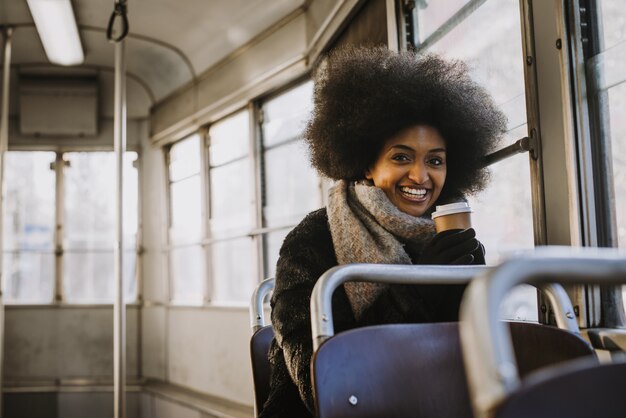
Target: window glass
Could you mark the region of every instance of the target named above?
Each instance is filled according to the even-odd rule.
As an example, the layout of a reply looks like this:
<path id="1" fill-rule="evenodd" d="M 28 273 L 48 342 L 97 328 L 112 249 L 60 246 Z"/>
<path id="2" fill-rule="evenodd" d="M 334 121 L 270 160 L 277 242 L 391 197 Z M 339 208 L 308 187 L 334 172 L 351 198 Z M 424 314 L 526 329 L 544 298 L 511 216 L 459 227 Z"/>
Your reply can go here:
<path id="1" fill-rule="evenodd" d="M 205 285 L 206 257 L 206 253 L 200 245 L 195 245 L 171 249 L 171 273 L 173 278 L 172 283 L 172 303 L 199 304 L 203 303 L 203 298 Z"/>
<path id="2" fill-rule="evenodd" d="M 487 264 L 495 265 L 502 261 L 502 257 L 513 251 L 525 248 L 533 248 L 534 244 L 532 214 L 529 165 L 527 154 L 523 154 L 500 161 L 491 167 L 491 181 L 486 189 L 478 195 L 469 199 L 470 204 L 473 210 L 472 217 L 472 222 L 477 232 L 478 237 L 485 247 Z M 508 132 L 506 138 L 510 143 L 526 135 L 526 126 Z"/>
<path id="3" fill-rule="evenodd" d="M 251 228 L 253 205 L 253 198 L 250 174 L 250 162 L 246 159 L 242 160 L 238 160 L 211 170 L 210 179 L 211 219 L 211 228 L 213 232 L 228 230 L 247 228 Z"/>
<path id="4" fill-rule="evenodd" d="M 114 296 L 114 255 L 112 250 L 89 251 L 73 250 L 66 250 L 63 257 L 63 292 L 66 303 L 112 303 Z M 136 290 L 135 270 L 136 258 L 135 251 L 124 251 L 122 258 L 122 272 L 125 302 L 131 302 L 135 300 Z"/>
<path id="5" fill-rule="evenodd" d="M 201 214 L 201 193 L 200 176 L 196 175 L 171 184 L 171 220 L 170 243 L 174 245 L 181 243 L 192 242 L 196 242 L 202 239 L 203 233 Z"/>
<path id="6" fill-rule="evenodd" d="M 254 266 L 253 247 L 253 239 L 246 237 L 238 238 L 215 242 L 211 246 L 212 277 L 216 278 L 213 283 L 213 300 L 221 302 L 249 302 L 250 298 L 258 280 Z"/>
<path id="7" fill-rule="evenodd" d="M 485 1 L 486 2 L 433 46 L 429 49 L 450 58 L 458 58 L 468 63 L 472 77 L 489 91 L 494 98 L 498 107 L 508 116 L 509 130 L 502 144 L 507 145 L 527 135 L 525 97 L 519 6 L 518 0 Z M 523 154 L 495 164 L 490 169 L 492 179 L 486 191 L 469 201 L 474 210 L 474 223 L 480 238 L 487 250 L 487 260 L 489 264 L 497 263 L 509 249 L 532 248 L 534 244 L 530 184 L 530 173 L 527 154 Z"/>
<path id="8" fill-rule="evenodd" d="M 204 298 L 204 284 L 206 275 L 205 256 L 200 243 L 205 236 L 205 229 L 203 225 L 202 206 L 202 183 L 201 179 L 202 151 L 200 135 L 193 135 L 174 144 L 169 150 L 170 196 L 170 220 L 169 241 L 172 248 L 170 252 L 170 263 L 171 299 L 172 303 L 195 304 L 201 304 Z"/>
<path id="9" fill-rule="evenodd" d="M 602 55 L 604 76 L 608 76 L 610 82 L 614 85 L 608 89 L 608 109 L 610 125 L 609 130 L 611 137 L 611 145 L 617 224 L 618 246 L 626 249 L 626 117 L 626 59 L 626 12 L 623 1 L 617 0 L 602 0 L 600 4 L 602 33 L 604 48 Z"/>
<path id="10" fill-rule="evenodd" d="M 69 162 L 69 166 L 65 167 L 64 236 L 64 246 L 65 250 L 76 249 L 112 249 L 112 244 L 115 238 L 115 177 L 115 155 L 110 152 L 88 152 L 83 153 L 64 153 L 64 158 Z M 125 248 L 134 248 L 137 228 L 137 212 L 138 186 L 137 171 L 133 166 L 133 162 L 137 157 L 136 153 L 130 152 L 125 154 L 123 161 L 124 179 L 124 218 L 123 227 Z"/>
<path id="11" fill-rule="evenodd" d="M 501 146 L 507 145 L 527 135 L 524 74 L 522 46 L 518 0 L 488 0 L 436 43 L 428 49 L 449 58 L 461 59 L 468 64 L 472 78 L 487 89 L 508 119 L 508 131 Z M 491 181 L 485 191 L 468 200 L 473 209 L 473 223 L 479 238 L 487 249 L 487 264 L 496 264 L 510 251 L 534 247 L 530 170 L 527 153 L 497 163 L 490 167 Z M 536 292 L 533 288 L 520 288 L 511 294 L 503 305 L 501 313 L 505 318 L 538 320 Z M 428 8 L 436 4 L 438 8 L 448 8 L 448 15 L 452 15 L 459 7 L 459 2 L 429 2 Z M 438 14 L 445 15 L 440 9 Z"/>
<path id="12" fill-rule="evenodd" d="M 170 182 L 175 182 L 193 175 L 200 173 L 200 166 L 201 162 L 200 153 L 200 135 L 194 135 L 174 144 L 169 151 L 169 177 Z"/>
<path id="13" fill-rule="evenodd" d="M 290 230 L 291 229 L 284 229 L 265 234 L 264 241 L 266 269 L 266 274 L 267 278 L 276 276 L 276 266 L 279 256 L 279 252 L 283 242 Z"/>
<path id="14" fill-rule="evenodd" d="M 626 248 L 626 117 L 626 56 L 626 11 L 622 0 L 600 0 L 599 4 L 601 12 L 600 16 L 604 49 L 601 58 L 603 62 L 601 77 L 606 79 L 611 86 L 607 93 L 608 97 L 609 129 L 611 137 L 611 146 L 616 219 L 617 236 L 619 248 Z M 623 300 L 626 310 L 626 286 L 623 286 Z"/>
<path id="15" fill-rule="evenodd" d="M 251 170 L 253 154 L 250 150 L 250 114 L 248 110 L 242 110 L 212 125 L 209 130 L 209 154 L 210 170 L 209 174 L 210 216 L 210 225 L 211 237 L 218 239 L 211 243 L 209 248 L 211 264 L 211 301 L 220 303 L 248 302 L 255 284 L 258 282 L 256 254 L 254 240 L 249 234 L 255 226 L 255 192 Z"/>
<path id="16" fill-rule="evenodd" d="M 246 156 L 249 154 L 249 142 L 250 132 L 248 111 L 241 111 L 212 125 L 209 132 L 210 144 L 209 152 L 210 154 L 210 165 L 215 167 Z"/>
<path id="17" fill-rule="evenodd" d="M 448 0 L 444 1 L 416 1 L 418 24 L 418 34 L 421 43 L 427 38 L 466 4 L 469 0 Z"/>
<path id="18" fill-rule="evenodd" d="M 615 199 L 617 220 L 618 244 L 620 248 L 626 248 L 626 139 L 626 125 L 625 121 L 626 109 L 626 82 L 609 90 L 610 128 L 612 139 L 613 171 L 613 175 L 615 191 Z"/>
<path id="19" fill-rule="evenodd" d="M 307 81 L 263 103 L 262 139 L 264 168 L 264 200 L 263 211 L 264 227 L 288 227 L 264 235 L 264 255 L 267 278 L 274 275 L 280 247 L 285 236 L 306 214 L 322 205 L 322 198 L 319 178 L 310 163 L 307 149 L 302 136 L 313 107 L 313 82 Z"/>
<path id="20" fill-rule="evenodd" d="M 622 0 L 599 0 L 599 4 L 601 12 L 603 41 L 605 50 L 610 49 L 619 44 L 623 43 L 626 39 L 626 13 L 624 9 L 624 4 Z"/>
<path id="21" fill-rule="evenodd" d="M 254 195 L 250 170 L 251 166 L 249 148 L 250 144 L 249 112 L 244 110 L 214 124 L 209 130 L 210 144 L 209 151 L 210 169 L 210 207 L 211 229 L 212 233 L 237 230 L 248 230 L 252 227 Z"/>
<path id="22" fill-rule="evenodd" d="M 267 148 L 275 145 L 301 136 L 312 109 L 313 99 L 313 81 L 308 81 L 270 100 L 263 104 L 263 145 Z"/>
<path id="23" fill-rule="evenodd" d="M 6 192 L 4 200 L 3 235 L 3 294 L 5 303 L 50 303 L 53 298 L 54 272 L 55 178 L 55 173 L 49 165 L 56 160 L 55 152 L 6 152 L 5 157 L 5 178 Z"/>
<path id="24" fill-rule="evenodd" d="M 266 166 L 265 179 L 266 200 L 264 210 L 266 226 L 284 225 L 288 223 L 296 224 L 309 212 L 321 206 L 319 180 L 306 155 L 306 147 L 303 141 L 296 141 L 265 151 L 265 162 Z"/>
<path id="25" fill-rule="evenodd" d="M 115 154 L 110 152 L 64 153 L 64 158 L 70 163 L 65 169 L 64 219 L 65 223 L 64 234 L 63 279 L 65 300 L 70 303 L 111 303 L 113 299 L 113 268 L 114 264 L 113 247 L 115 236 Z M 132 165 L 137 156 L 135 152 L 127 152 L 123 159 L 124 180 L 123 189 L 124 194 L 123 237 L 125 251 L 123 257 L 123 272 L 126 299 L 129 303 L 135 299 L 135 249 L 136 244 L 138 185 L 137 171 Z"/>
<path id="26" fill-rule="evenodd" d="M 3 244 L 4 250 L 51 250 L 54 245 L 55 179 L 55 172 L 49 165 L 55 161 L 55 154 L 48 152 L 7 152 L 5 156 L 6 195 L 4 201 Z"/>
<path id="27" fill-rule="evenodd" d="M 4 302 L 8 304 L 27 303 L 49 303 L 53 302 L 55 261 L 55 256 L 53 252 L 29 252 L 14 250 L 16 251 L 4 251 L 3 264 L 3 296 Z"/>

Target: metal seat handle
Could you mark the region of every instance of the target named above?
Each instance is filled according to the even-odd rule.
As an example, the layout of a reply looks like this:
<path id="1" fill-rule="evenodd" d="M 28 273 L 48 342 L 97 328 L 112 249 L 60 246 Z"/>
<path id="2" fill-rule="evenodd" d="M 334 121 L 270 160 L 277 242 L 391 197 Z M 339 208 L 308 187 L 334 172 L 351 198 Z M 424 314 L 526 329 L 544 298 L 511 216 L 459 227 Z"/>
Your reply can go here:
<path id="1" fill-rule="evenodd" d="M 519 387 L 520 382 L 509 329 L 498 318 L 498 311 L 501 301 L 509 290 L 520 284 L 527 283 L 549 290 L 559 289 L 556 285 L 543 286 L 547 283 L 559 282 L 563 284 L 618 284 L 626 282 L 626 254 L 613 249 L 582 248 L 548 248 L 539 248 L 532 254 L 504 262 L 499 268 L 484 272 L 472 281 L 465 294 L 461 306 L 461 315 L 460 332 L 463 355 L 476 417 L 488 417 L 501 401 L 510 393 Z M 574 319 L 572 312 L 567 316 L 572 304 L 557 306 L 562 302 L 556 302 L 555 313 L 564 308 L 565 317 L 558 320 L 560 327 L 571 330 Z M 558 301 L 564 301 L 563 295 L 557 295 Z"/>
<path id="2" fill-rule="evenodd" d="M 252 295 L 250 307 L 250 314 L 252 333 L 265 326 L 263 302 L 267 294 L 273 291 L 275 284 L 275 278 L 269 278 L 264 280 L 257 286 Z"/>

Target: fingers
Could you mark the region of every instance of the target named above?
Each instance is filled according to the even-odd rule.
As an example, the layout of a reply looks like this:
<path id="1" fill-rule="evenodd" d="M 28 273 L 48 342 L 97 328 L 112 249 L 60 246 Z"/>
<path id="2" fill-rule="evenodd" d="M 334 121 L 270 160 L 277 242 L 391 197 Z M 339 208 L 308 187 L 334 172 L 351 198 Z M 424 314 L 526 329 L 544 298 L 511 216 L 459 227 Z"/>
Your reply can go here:
<path id="1" fill-rule="evenodd" d="M 456 229 L 444 231 L 438 234 L 435 238 L 439 238 L 436 242 L 437 247 L 442 249 L 453 246 L 461 242 L 475 238 L 476 234 L 474 228 L 470 228 L 465 230 Z"/>
<path id="2" fill-rule="evenodd" d="M 434 246 L 436 251 L 443 251 L 454 246 L 462 243 L 469 240 L 474 239 L 476 234 L 474 228 L 470 228 L 465 230 L 460 230 L 458 229 L 445 231 L 441 232 L 442 236 L 437 240 Z M 434 238 L 436 238 L 440 235 L 439 235 Z"/>
<path id="3" fill-rule="evenodd" d="M 485 248 L 482 243 L 479 242 L 479 248 L 475 251 L 472 253 L 474 257 L 474 264 L 481 265 L 482 265 L 486 264 L 485 255 Z"/>
<path id="4" fill-rule="evenodd" d="M 451 247 L 449 247 L 441 251 L 442 256 L 449 261 L 453 261 L 466 255 L 469 255 L 476 251 L 479 247 L 479 242 L 475 238 L 471 238 L 471 239 L 463 241 Z"/>
<path id="5" fill-rule="evenodd" d="M 473 263 L 474 261 L 474 256 L 471 254 L 467 254 L 457 259 L 450 263 L 452 265 L 469 265 Z"/>
<path id="6" fill-rule="evenodd" d="M 449 230 L 438 233 L 424 250 L 420 258 L 420 264 L 470 264 L 485 258 L 478 255 L 482 255 L 482 244 L 475 238 L 476 233 L 473 227 L 465 230 L 457 229 Z"/>
<path id="7" fill-rule="evenodd" d="M 436 246 L 439 242 L 444 241 L 449 237 L 459 233 L 463 231 L 464 230 L 458 229 L 449 229 L 451 230 L 446 230 L 438 233 L 434 236 L 430 243 L 430 246 Z"/>

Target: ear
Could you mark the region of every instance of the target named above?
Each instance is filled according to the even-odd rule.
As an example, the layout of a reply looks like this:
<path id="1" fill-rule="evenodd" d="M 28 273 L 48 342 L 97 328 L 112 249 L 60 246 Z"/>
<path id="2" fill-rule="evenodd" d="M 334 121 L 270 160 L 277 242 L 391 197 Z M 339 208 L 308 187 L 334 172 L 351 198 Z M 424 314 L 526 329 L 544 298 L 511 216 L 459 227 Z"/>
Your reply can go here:
<path id="1" fill-rule="evenodd" d="M 371 173 L 371 169 L 367 169 L 365 172 L 365 178 L 368 180 L 372 180 L 373 178 L 373 177 Z"/>

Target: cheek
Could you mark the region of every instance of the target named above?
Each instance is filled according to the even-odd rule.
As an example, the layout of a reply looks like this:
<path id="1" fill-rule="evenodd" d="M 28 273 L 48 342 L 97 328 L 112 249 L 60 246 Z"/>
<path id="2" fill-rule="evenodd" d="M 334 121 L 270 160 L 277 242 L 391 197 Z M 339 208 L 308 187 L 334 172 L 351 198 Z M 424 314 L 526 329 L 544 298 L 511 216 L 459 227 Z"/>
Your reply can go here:
<path id="1" fill-rule="evenodd" d="M 382 167 L 378 167 L 376 171 L 372 173 L 372 179 L 375 186 L 384 189 L 390 189 L 395 187 L 395 184 L 399 179 L 398 173 L 391 167 L 384 166 Z"/>
<path id="2" fill-rule="evenodd" d="M 432 177 L 438 188 L 441 189 L 444 185 L 446 178 L 446 174 L 447 174 L 446 170 L 440 170 L 442 171 L 437 171 Z"/>

